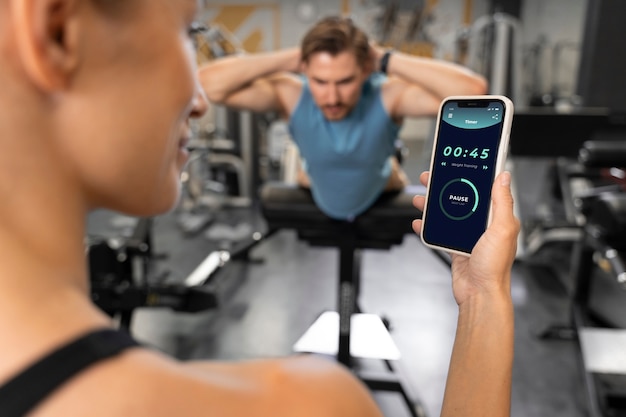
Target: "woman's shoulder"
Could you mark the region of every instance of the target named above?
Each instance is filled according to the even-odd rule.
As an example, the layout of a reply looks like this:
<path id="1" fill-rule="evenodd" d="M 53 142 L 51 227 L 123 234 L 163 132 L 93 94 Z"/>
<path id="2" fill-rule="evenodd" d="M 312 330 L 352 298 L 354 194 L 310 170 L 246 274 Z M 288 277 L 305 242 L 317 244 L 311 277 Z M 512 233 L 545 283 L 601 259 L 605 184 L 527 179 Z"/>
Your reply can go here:
<path id="1" fill-rule="evenodd" d="M 367 403 L 367 395 L 358 382 L 346 371 L 327 360 L 308 357 L 229 363 L 222 363 L 209 361 L 186 363 L 168 357 L 158 352 L 143 348 L 133 348 L 115 358 L 93 366 L 69 382 L 42 404 L 35 417 L 52 417 L 72 415 L 87 415 L 94 417 L 117 415 L 131 415 L 137 417 L 156 417 L 178 415 L 188 417 L 215 415 L 253 415 L 261 417 L 339 415 L 336 410 L 355 408 L 363 416 L 376 415 L 375 407 Z M 338 398 L 334 393 L 339 391 L 350 393 Z M 361 413 L 364 406 L 375 414 Z"/>
<path id="2" fill-rule="evenodd" d="M 178 415 L 189 416 L 211 415 L 218 410 L 217 405 L 210 400 L 214 391 L 209 383 L 201 378 L 195 378 L 176 361 L 158 352 L 140 347 L 129 349 L 114 357 L 94 364 L 87 368 L 59 387 L 34 410 L 33 417 L 58 417 L 72 415 L 83 415 L 93 417 L 120 415 L 139 417 L 154 417 Z M 199 401 L 197 398 L 203 398 L 202 402 L 203 410 L 193 411 Z"/>

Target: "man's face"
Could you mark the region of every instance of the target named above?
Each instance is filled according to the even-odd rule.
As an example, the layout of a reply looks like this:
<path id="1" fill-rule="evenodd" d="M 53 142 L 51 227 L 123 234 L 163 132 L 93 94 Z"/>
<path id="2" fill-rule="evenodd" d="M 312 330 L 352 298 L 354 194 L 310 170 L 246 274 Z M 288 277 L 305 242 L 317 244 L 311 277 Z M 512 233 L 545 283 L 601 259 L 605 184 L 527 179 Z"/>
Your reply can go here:
<path id="1" fill-rule="evenodd" d="M 311 92 L 315 102 L 328 120 L 342 120 L 355 107 L 360 97 L 362 85 L 370 73 L 360 67 L 353 53 L 345 51 L 334 56 L 326 52 L 320 52 L 312 55 L 304 68 L 304 72 L 308 79 Z"/>

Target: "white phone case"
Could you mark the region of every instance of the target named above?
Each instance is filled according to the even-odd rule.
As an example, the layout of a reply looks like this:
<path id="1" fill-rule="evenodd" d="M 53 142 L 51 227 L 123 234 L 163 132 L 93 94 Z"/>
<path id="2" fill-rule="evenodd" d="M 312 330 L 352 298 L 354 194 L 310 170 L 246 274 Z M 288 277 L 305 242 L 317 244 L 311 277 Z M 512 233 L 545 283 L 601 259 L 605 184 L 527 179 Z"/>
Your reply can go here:
<path id="1" fill-rule="evenodd" d="M 453 96 L 447 97 L 441 102 L 436 121 L 436 127 L 431 157 L 430 161 L 429 172 L 433 173 L 434 162 L 438 149 L 439 129 L 443 114 L 445 104 L 450 101 L 467 100 L 499 100 L 504 103 L 505 109 L 501 135 L 495 163 L 494 180 L 504 169 L 508 152 L 510 133 L 512 124 L 514 109 L 512 101 L 507 97 L 500 95 L 480 95 L 478 96 Z M 425 203 L 422 216 L 423 221 L 420 236 L 423 243 L 427 246 L 434 249 L 467 256 L 471 254 L 464 252 L 432 244 L 425 241 L 423 237 L 424 225 L 427 218 L 429 195 L 432 178 L 432 174 L 428 180 Z M 491 224 L 492 216 L 491 202 L 488 213 L 487 225 Z"/>

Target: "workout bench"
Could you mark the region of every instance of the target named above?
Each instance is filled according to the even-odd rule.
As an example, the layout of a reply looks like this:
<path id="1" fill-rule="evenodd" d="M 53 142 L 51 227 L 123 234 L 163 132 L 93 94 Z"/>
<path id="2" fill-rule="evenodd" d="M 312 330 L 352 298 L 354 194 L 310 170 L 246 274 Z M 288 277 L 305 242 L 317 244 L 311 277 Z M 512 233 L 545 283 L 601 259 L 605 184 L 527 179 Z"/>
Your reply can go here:
<path id="1" fill-rule="evenodd" d="M 405 235 L 413 233 L 411 225 L 412 220 L 421 217 L 421 213 L 412 205 L 412 199 L 415 194 L 406 192 L 384 193 L 369 210 L 355 218 L 352 222 L 331 219 L 321 212 L 313 200 L 309 191 L 296 185 L 269 182 L 262 187 L 260 199 L 261 208 L 271 232 L 281 229 L 296 229 L 299 238 L 314 246 L 335 247 L 339 249 L 338 310 L 332 317 L 324 313 L 312 328 L 321 320 L 335 322 L 333 327 L 337 333 L 338 341 L 336 352 L 337 360 L 348 367 L 372 390 L 397 392 L 401 394 L 413 417 L 425 416 L 425 411 L 406 381 L 400 370 L 390 359 L 399 359 L 399 354 L 380 318 L 370 315 L 363 314 L 358 304 L 360 281 L 360 262 L 362 249 L 388 249 L 395 245 L 401 244 Z M 351 331 L 364 321 L 383 331 L 382 339 L 386 338 L 392 345 L 391 356 L 376 358 L 383 359 L 389 372 L 374 374 L 357 368 L 353 358 L 358 347 L 351 345 Z M 312 353 L 328 353 L 309 350 Z M 303 352 L 307 349 L 295 349 Z M 377 330 L 373 328 L 367 331 Z"/>

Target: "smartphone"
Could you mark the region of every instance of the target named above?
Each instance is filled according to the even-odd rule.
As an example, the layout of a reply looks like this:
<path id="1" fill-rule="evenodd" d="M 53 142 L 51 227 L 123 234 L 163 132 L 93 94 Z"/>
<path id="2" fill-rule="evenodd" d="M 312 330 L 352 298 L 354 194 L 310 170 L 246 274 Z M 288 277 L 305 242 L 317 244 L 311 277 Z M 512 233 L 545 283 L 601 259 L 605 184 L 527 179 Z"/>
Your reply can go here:
<path id="1" fill-rule="evenodd" d="M 491 212 L 491 191 L 495 177 L 504 169 L 513 115 L 513 103 L 507 97 L 492 95 L 481 96 L 455 96 L 444 99 L 440 106 L 436 123 L 436 129 L 430 166 L 430 177 L 427 185 L 426 202 L 423 210 L 421 238 L 424 244 L 432 248 L 468 256 L 490 222 Z"/>

